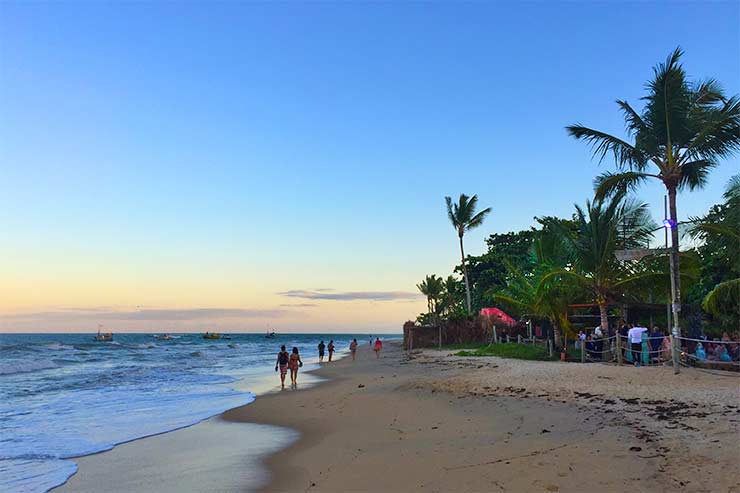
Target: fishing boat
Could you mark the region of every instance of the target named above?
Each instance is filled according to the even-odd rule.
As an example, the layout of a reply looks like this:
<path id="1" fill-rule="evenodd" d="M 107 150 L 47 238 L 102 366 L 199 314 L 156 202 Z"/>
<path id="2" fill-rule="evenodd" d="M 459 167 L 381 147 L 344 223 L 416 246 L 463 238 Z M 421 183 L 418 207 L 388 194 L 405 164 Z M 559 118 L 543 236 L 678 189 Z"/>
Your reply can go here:
<path id="1" fill-rule="evenodd" d="M 276 336 L 274 329 L 272 332 L 267 332 L 264 337 L 267 339 L 274 339 Z"/>
<path id="2" fill-rule="evenodd" d="M 172 337 L 168 334 L 162 334 L 164 335 L 160 335 L 156 336 L 156 340 L 161 341 L 173 340 L 172 339 Z"/>
<path id="3" fill-rule="evenodd" d="M 208 339 L 212 340 L 221 339 L 222 336 L 220 334 L 216 333 L 215 333 L 206 332 L 203 336 L 202 335 L 203 339 Z"/>
<path id="4" fill-rule="evenodd" d="M 102 332 L 102 325 L 100 325 L 99 324 L 97 333 L 93 340 L 98 342 L 111 341 L 113 340 L 113 333 L 109 332 Z"/>

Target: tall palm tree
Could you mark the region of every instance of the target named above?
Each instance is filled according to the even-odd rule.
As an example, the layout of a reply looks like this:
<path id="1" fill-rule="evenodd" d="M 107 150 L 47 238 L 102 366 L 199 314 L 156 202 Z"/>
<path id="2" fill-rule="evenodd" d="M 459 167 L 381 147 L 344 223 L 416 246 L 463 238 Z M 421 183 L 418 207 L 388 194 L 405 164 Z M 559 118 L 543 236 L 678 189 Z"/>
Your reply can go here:
<path id="1" fill-rule="evenodd" d="M 482 224 L 486 216 L 490 213 L 491 209 L 487 208 L 481 211 L 476 213 L 478 199 L 476 194 L 469 198 L 466 194 L 461 194 L 457 203 L 453 203 L 451 197 L 445 197 L 448 216 L 451 223 L 457 232 L 459 239 L 464 279 L 466 291 L 466 305 L 468 313 L 472 312 L 471 301 L 471 294 L 467 271 L 466 261 L 464 252 L 463 239 L 465 232 L 474 229 Z"/>
<path id="2" fill-rule="evenodd" d="M 556 269 L 544 276 L 542 280 L 560 279 L 572 281 L 579 285 L 599 307 L 602 330 L 606 333 L 608 329 L 608 304 L 622 299 L 623 294 L 629 286 L 649 277 L 658 277 L 662 273 L 643 270 L 636 271 L 631 264 L 618 262 L 614 254 L 618 248 L 633 248 L 644 244 L 653 232 L 653 225 L 648 215 L 647 205 L 624 199 L 624 192 L 615 195 L 608 203 L 605 199 L 596 199 L 593 203 L 587 202 L 585 210 L 577 205 L 575 218 L 577 229 L 575 234 L 558 222 L 552 222 L 551 226 L 554 231 L 560 231 L 562 240 L 569 255 L 570 268 Z"/>
<path id="3" fill-rule="evenodd" d="M 681 296 L 680 289 L 678 218 L 676 202 L 676 192 L 686 188 L 692 190 L 704 186 L 709 171 L 717 165 L 720 159 L 732 156 L 740 147 L 740 100 L 738 96 L 726 97 L 717 82 L 711 78 L 697 83 L 689 82 L 680 61 L 683 51 L 678 47 L 664 62 L 654 68 L 654 78 L 647 83 L 648 94 L 642 98 L 646 103 L 640 114 L 624 100 L 615 101 L 625 116 L 626 128 L 632 144 L 613 135 L 577 124 L 566 127 L 570 135 L 591 144 L 594 156 L 601 161 L 609 154 L 613 155 L 619 172 L 605 172 L 595 179 L 597 197 L 603 197 L 620 190 L 633 189 L 649 178 L 660 180 L 666 188 L 669 200 L 671 237 L 672 241 L 670 256 L 671 285 L 674 325 L 678 329 Z"/>

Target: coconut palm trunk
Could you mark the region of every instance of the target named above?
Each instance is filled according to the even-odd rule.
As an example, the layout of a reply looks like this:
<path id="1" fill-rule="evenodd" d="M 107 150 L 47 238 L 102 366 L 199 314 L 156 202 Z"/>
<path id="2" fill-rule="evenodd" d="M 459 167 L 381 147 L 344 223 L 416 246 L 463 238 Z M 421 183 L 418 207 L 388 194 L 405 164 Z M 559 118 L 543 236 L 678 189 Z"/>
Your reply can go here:
<path id="1" fill-rule="evenodd" d="M 608 335 L 609 324 L 608 323 L 608 314 L 606 301 L 598 303 L 600 315 L 600 324 L 602 331 L 604 335 Z"/>
<path id="2" fill-rule="evenodd" d="M 677 329 L 680 327 L 680 318 L 679 320 L 681 306 L 680 279 L 679 241 L 676 198 L 677 193 L 676 186 L 668 187 L 669 206 L 671 237 L 671 243 L 669 259 L 670 265 L 671 296 L 672 306 L 673 327 Z"/>
<path id="3" fill-rule="evenodd" d="M 471 294 L 468 276 L 465 256 L 463 242 L 463 235 L 460 233 L 459 237 L 461 256 L 463 272 L 464 281 L 466 290 L 466 305 L 468 313 L 471 313 L 472 309 L 471 304 Z"/>

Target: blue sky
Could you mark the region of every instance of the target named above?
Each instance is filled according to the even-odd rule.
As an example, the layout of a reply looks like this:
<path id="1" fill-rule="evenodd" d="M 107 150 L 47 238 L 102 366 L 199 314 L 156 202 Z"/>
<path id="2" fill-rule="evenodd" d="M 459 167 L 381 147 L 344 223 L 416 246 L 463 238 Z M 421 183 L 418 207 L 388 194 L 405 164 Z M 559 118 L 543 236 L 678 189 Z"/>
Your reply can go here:
<path id="1" fill-rule="evenodd" d="M 58 309 L 165 310 L 254 310 L 255 316 L 218 322 L 223 328 L 377 328 L 392 330 L 424 309 L 424 302 L 404 297 L 426 273 L 446 274 L 458 259 L 456 238 L 444 215 L 443 196 L 478 193 L 482 205 L 494 208 L 486 224 L 466 240 L 469 253 L 481 253 L 486 234 L 527 228 L 535 215 L 568 215 L 591 195 L 593 177 L 600 171 L 584 145 L 566 136 L 563 126 L 576 122 L 618 133 L 624 124 L 613 100 L 620 97 L 637 105 L 654 66 L 679 45 L 685 49 L 684 65 L 693 77 L 716 76 L 730 95 L 740 92 L 740 16 L 735 2 L 403 3 L 247 3 L 232 2 L 30 3 L 0 3 L 0 204 L 5 232 L 0 242 L 1 312 L 13 314 L 0 330 L 19 327 L 18 313 L 57 313 Z M 680 196 L 680 216 L 699 215 L 719 200 L 725 183 L 738 169 L 737 157 L 714 172 L 706 190 Z M 335 291 L 334 299 L 313 299 L 283 315 L 279 307 L 297 301 L 280 293 L 318 290 Z M 63 321 L 37 319 L 23 326 L 74 329 L 85 325 L 72 316 Z M 638 194 L 662 217 L 662 191 L 649 185 Z M 397 297 L 347 300 L 345 294 L 399 292 Z"/>

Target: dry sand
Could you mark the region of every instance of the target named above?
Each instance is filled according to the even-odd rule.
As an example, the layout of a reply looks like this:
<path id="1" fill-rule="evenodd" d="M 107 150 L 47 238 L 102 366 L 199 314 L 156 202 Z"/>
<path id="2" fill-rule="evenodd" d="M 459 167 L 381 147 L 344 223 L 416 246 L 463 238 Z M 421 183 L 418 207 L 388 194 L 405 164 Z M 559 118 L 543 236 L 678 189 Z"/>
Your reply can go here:
<path id="1" fill-rule="evenodd" d="M 306 389 L 288 390 L 260 397 L 254 403 L 227 412 L 220 418 L 183 430 L 122 445 L 109 452 L 80 459 L 80 471 L 62 491 L 246 491 L 260 484 L 265 492 L 361 492 L 640 491 L 740 492 L 740 442 L 738 433 L 740 390 L 736 377 L 723 377 L 689 370 L 676 377 L 669 368 L 641 368 L 507 360 L 496 358 L 459 358 L 433 351 L 417 352 L 410 356 L 391 343 L 378 361 L 366 346 L 359 349 L 357 362 L 348 358 L 326 365 L 315 373 L 329 381 Z M 301 438 L 266 459 L 271 477 L 270 484 L 244 479 L 232 465 L 255 453 L 246 434 L 226 432 L 224 421 L 277 425 L 275 438 L 289 429 L 298 431 Z M 210 454 L 220 454 L 229 467 L 216 468 Z M 199 472 L 197 482 L 181 475 L 194 468 Z M 147 478 L 158 478 L 157 487 L 145 488 Z M 172 453 L 181 464 L 179 470 L 171 469 Z M 123 451 L 130 462 L 120 462 L 114 455 Z M 234 422 L 232 430 L 253 425 Z M 208 433 L 209 423 L 221 431 Z M 188 448 L 201 453 L 183 453 Z"/>

